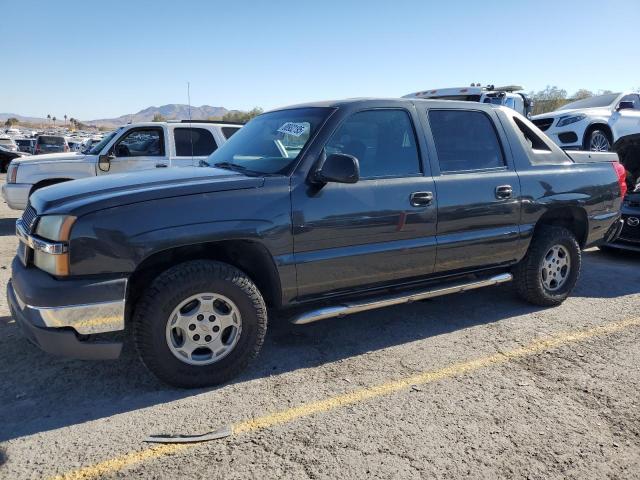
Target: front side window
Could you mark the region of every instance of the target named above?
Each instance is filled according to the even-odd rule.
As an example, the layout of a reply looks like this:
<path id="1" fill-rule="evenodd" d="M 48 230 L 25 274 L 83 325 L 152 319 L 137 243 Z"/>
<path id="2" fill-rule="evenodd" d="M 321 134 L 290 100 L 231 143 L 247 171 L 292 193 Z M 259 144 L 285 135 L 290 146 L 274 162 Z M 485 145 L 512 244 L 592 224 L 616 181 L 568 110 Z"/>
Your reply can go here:
<path id="1" fill-rule="evenodd" d="M 88 143 L 88 149 L 82 152 L 88 154 L 97 155 L 101 153 L 102 149 L 112 140 L 114 136 L 122 130 L 122 127 L 105 136 L 102 140 L 94 144 L 90 140 Z"/>
<path id="2" fill-rule="evenodd" d="M 276 111 L 263 114 L 256 117 L 239 130 L 224 144 L 208 158 L 207 163 L 211 166 L 250 173 L 263 174 L 288 174 L 295 164 L 300 153 L 324 122 L 333 109 L 322 107 L 309 107 Z"/>
<path id="3" fill-rule="evenodd" d="M 153 128 L 148 129 L 135 129 L 126 134 L 116 145 L 114 151 L 117 157 L 164 156 L 164 148 L 161 129 Z"/>
<path id="4" fill-rule="evenodd" d="M 630 101 L 634 102 L 634 110 L 640 110 L 640 95 L 636 94 L 628 94 L 630 95 L 626 95 L 621 99 L 621 103 L 623 101 Z"/>
<path id="5" fill-rule="evenodd" d="M 458 172 L 499 168 L 505 166 L 502 150 L 492 121 L 485 113 L 477 111 L 453 110 L 430 110 L 428 114 L 430 126 L 432 131 L 441 172 Z"/>
<path id="6" fill-rule="evenodd" d="M 201 128 L 175 128 L 174 132 L 176 156 L 207 156 L 214 152 L 217 148 L 215 141 L 212 134 L 209 130 Z"/>
<path id="7" fill-rule="evenodd" d="M 335 131 L 325 147 L 326 154 L 341 153 L 355 156 L 359 161 L 361 178 L 394 177 L 417 175 L 421 173 L 420 163 L 414 130 L 408 113 L 404 110 L 390 109 L 380 109 L 355 113 L 350 117 Z"/>

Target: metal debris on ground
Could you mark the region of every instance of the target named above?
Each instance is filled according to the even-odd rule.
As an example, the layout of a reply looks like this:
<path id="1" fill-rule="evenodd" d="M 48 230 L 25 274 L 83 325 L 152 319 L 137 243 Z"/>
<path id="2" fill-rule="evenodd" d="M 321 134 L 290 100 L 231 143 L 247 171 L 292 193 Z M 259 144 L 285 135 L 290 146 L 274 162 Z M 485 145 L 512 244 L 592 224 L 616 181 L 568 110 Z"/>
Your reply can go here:
<path id="1" fill-rule="evenodd" d="M 144 439 L 144 442 L 153 443 L 194 443 L 210 441 L 227 437 L 232 435 L 233 431 L 230 426 L 226 426 L 215 431 L 199 435 L 168 434 L 159 434 L 151 435 Z"/>

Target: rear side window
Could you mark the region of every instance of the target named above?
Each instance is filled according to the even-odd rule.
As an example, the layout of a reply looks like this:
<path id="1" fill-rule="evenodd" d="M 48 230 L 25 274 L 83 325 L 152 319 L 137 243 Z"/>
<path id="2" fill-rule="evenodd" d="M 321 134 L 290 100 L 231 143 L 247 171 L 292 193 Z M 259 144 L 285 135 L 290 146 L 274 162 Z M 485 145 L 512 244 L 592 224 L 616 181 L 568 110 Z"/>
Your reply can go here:
<path id="1" fill-rule="evenodd" d="M 335 131 L 325 147 L 326 154 L 339 153 L 353 155 L 359 160 L 360 168 L 360 174 L 362 178 L 390 177 L 398 177 L 416 175 L 421 173 L 420 163 L 413 126 L 407 112 L 403 110 L 387 109 L 357 112 L 350 117 Z"/>
<path id="2" fill-rule="evenodd" d="M 174 132 L 176 152 L 176 156 L 208 156 L 218 148 L 212 134 L 209 130 L 201 128 L 175 128 Z"/>
<path id="3" fill-rule="evenodd" d="M 434 139 L 441 172 L 458 172 L 499 168 L 505 166 L 504 156 L 492 121 L 485 113 L 477 111 L 453 110 L 430 110 L 428 114 L 430 124 Z"/>
<path id="4" fill-rule="evenodd" d="M 536 134 L 532 128 L 531 128 L 518 118 L 514 116 L 513 119 L 524 138 L 529 147 L 534 150 L 547 151 L 551 151 L 550 147 Z"/>
<path id="5" fill-rule="evenodd" d="M 223 134 L 226 139 L 228 139 L 236 133 L 240 128 L 241 127 L 222 127 L 221 129 Z"/>

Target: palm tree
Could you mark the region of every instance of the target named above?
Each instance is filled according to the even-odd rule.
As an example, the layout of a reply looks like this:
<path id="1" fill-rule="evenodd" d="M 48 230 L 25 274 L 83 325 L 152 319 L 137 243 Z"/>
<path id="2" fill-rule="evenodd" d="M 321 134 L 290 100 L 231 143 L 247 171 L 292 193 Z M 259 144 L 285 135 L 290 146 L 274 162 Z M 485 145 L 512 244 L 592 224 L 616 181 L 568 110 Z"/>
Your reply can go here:
<path id="1" fill-rule="evenodd" d="M 64 116 L 65 124 L 65 128 L 67 123 L 67 118 L 68 118 L 66 114 Z"/>
<path id="2" fill-rule="evenodd" d="M 50 122 L 51 119 L 51 116 L 52 115 L 48 114 L 47 117 L 47 118 Z"/>
<path id="3" fill-rule="evenodd" d="M 55 116 L 52 117 L 53 125 L 55 128 L 55 123 L 57 119 Z"/>

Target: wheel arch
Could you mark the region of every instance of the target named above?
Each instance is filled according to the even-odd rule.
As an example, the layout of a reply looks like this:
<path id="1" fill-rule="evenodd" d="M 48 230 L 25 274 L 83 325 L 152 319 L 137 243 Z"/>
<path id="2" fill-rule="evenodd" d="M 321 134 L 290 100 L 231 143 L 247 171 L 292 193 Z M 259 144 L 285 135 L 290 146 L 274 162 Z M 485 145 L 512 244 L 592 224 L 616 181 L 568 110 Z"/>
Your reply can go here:
<path id="1" fill-rule="evenodd" d="M 534 235 L 538 232 L 541 226 L 548 225 L 560 226 L 566 228 L 574 234 L 581 248 L 585 247 L 588 234 L 588 217 L 586 212 L 583 208 L 576 206 L 559 206 L 548 210 L 540 217 L 536 223 L 534 230 Z"/>
<path id="2" fill-rule="evenodd" d="M 600 129 L 604 131 L 608 136 L 611 146 L 613 146 L 614 141 L 613 137 L 613 133 L 609 125 L 605 122 L 600 121 L 596 120 L 587 127 L 583 136 L 582 144 L 583 148 L 587 149 L 587 142 L 591 133 L 595 130 Z"/>
<path id="3" fill-rule="evenodd" d="M 30 190 L 29 196 L 33 194 L 38 189 L 57 184 L 73 180 L 69 178 L 55 178 L 51 179 L 42 180 L 34 184 Z"/>
<path id="4" fill-rule="evenodd" d="M 223 240 L 192 245 L 179 246 L 153 253 L 143 260 L 129 278 L 127 296 L 127 318 L 130 318 L 136 304 L 143 292 L 159 274 L 180 263 L 193 260 L 214 260 L 229 264 L 241 270 L 254 282 L 261 293 L 267 305 L 274 308 L 280 307 L 282 302 L 280 277 L 274 260 L 267 248 L 258 241 L 246 240 Z"/>

